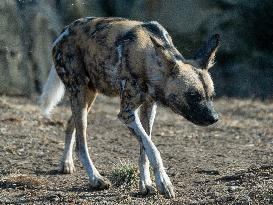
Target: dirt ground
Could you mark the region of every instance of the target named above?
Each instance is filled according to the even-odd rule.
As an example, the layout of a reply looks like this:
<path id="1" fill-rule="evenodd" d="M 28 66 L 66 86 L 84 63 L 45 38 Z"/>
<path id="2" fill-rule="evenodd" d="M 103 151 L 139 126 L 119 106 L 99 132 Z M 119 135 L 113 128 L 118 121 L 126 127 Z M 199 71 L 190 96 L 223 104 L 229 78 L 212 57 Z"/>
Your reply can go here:
<path id="1" fill-rule="evenodd" d="M 159 107 L 153 131 L 153 139 L 161 153 L 168 174 L 175 188 L 176 198 L 169 200 L 158 194 L 153 196 L 143 197 L 138 194 L 137 183 L 130 187 L 117 187 L 113 186 L 108 190 L 96 191 L 89 188 L 87 175 L 75 154 L 76 173 L 69 175 L 60 174 L 58 170 L 63 148 L 64 130 L 66 121 L 70 114 L 70 109 L 63 105 L 55 109 L 51 121 L 45 119 L 41 116 L 34 100 L 29 100 L 22 97 L 12 97 L 0 96 L 0 203 L 5 204 L 196 204 L 273 204 L 273 102 L 264 102 L 247 100 L 225 99 L 216 100 L 216 107 L 220 114 L 220 121 L 216 124 L 206 128 L 196 126 L 168 110 Z M 109 178 L 111 172 L 123 162 L 130 162 L 137 166 L 139 148 L 136 140 L 116 117 L 119 109 L 119 100 L 103 97 L 98 97 L 93 110 L 89 115 L 88 140 L 91 157 L 101 174 Z"/>

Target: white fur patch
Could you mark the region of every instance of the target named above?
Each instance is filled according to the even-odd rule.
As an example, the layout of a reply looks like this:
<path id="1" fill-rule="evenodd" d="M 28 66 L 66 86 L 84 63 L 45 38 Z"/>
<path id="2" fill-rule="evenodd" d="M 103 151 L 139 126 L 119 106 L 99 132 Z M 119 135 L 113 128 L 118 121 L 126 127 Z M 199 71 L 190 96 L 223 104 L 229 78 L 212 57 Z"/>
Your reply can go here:
<path id="1" fill-rule="evenodd" d="M 153 24 L 161 26 L 160 25 L 157 21 L 156 21 L 152 21 L 149 23 Z"/>
<path id="2" fill-rule="evenodd" d="M 110 76 L 111 80 L 111 84 L 114 86 L 116 86 L 118 82 L 119 72 L 122 60 L 122 45 L 120 45 L 116 48 L 118 60 L 115 65 L 109 65 L 109 69 L 107 71 Z"/>
<path id="3" fill-rule="evenodd" d="M 54 41 L 53 46 L 54 46 L 65 37 L 69 35 L 69 31 L 68 28 L 60 34 L 58 38 Z"/>
<path id="4" fill-rule="evenodd" d="M 121 80 L 121 90 L 123 91 L 125 87 L 126 81 L 127 80 Z"/>
<path id="5" fill-rule="evenodd" d="M 60 60 L 62 55 L 60 54 L 62 53 L 58 53 L 57 58 L 57 60 Z"/>
<path id="6" fill-rule="evenodd" d="M 214 66 L 216 62 L 215 63 L 216 50 L 211 54 L 211 58 L 210 56 L 208 64 L 207 67 L 207 69 L 209 69 Z"/>
<path id="7" fill-rule="evenodd" d="M 158 104 L 154 103 L 151 109 L 150 117 L 149 121 L 150 131 L 149 135 L 151 136 L 153 126 L 154 120 L 156 115 L 157 105 Z"/>
<path id="8" fill-rule="evenodd" d="M 86 20 L 92 19 L 96 17 L 91 17 L 93 16 L 89 17 L 85 17 Z"/>
<path id="9" fill-rule="evenodd" d="M 55 66 L 52 66 L 47 81 L 44 86 L 42 95 L 40 97 L 39 102 L 40 100 L 41 108 L 43 113 L 46 117 L 50 117 L 51 110 L 52 110 L 62 98 L 65 92 L 65 87 L 63 83 L 59 77 L 54 67 Z"/>
<path id="10" fill-rule="evenodd" d="M 165 39 L 168 43 L 171 43 L 168 38 L 168 34 L 169 35 L 167 31 L 156 21 L 151 21 L 150 23 L 157 25 L 161 30 Z"/>
<path id="11" fill-rule="evenodd" d="M 148 135 L 145 131 L 140 121 L 137 110 L 135 112 L 135 120 L 127 126 L 134 130 L 135 135 L 140 138 L 143 146 L 144 146 L 145 150 L 146 153 L 149 159 L 149 160 L 154 168 L 154 169 L 158 170 L 163 168 L 163 165 L 161 157 L 159 152 L 153 143 Z"/>
<path id="12" fill-rule="evenodd" d="M 141 138 L 142 145 L 144 146 L 145 150 L 145 151 L 152 166 L 153 166 L 157 188 L 166 195 L 174 196 L 174 193 L 171 182 L 163 166 L 163 163 L 159 152 L 154 144 L 144 130 L 141 124 L 136 110 L 135 113 L 135 121 L 132 122 L 127 126 L 134 130 L 135 135 L 136 135 L 140 138 Z"/>
<path id="13" fill-rule="evenodd" d="M 163 30 L 163 35 L 165 39 L 168 43 L 171 43 L 168 38 L 168 34 L 169 35 L 166 30 Z"/>
<path id="14" fill-rule="evenodd" d="M 73 147 L 75 140 L 75 131 L 73 131 L 70 136 L 66 136 L 65 145 L 63 159 L 63 163 L 68 163 L 66 162 L 73 163 L 73 155 L 72 157 L 73 151 Z"/>

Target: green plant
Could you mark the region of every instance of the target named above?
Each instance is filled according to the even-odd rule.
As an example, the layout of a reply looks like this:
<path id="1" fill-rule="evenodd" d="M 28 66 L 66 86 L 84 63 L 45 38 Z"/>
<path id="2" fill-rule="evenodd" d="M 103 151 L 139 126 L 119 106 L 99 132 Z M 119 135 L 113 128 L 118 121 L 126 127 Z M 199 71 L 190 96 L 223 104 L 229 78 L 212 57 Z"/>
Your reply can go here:
<path id="1" fill-rule="evenodd" d="M 129 162 L 121 162 L 120 164 L 116 165 L 116 166 L 113 170 L 110 175 L 110 180 L 114 186 L 118 186 L 116 187 L 123 186 L 129 186 L 133 185 L 137 178 L 137 170 L 136 166 Z"/>

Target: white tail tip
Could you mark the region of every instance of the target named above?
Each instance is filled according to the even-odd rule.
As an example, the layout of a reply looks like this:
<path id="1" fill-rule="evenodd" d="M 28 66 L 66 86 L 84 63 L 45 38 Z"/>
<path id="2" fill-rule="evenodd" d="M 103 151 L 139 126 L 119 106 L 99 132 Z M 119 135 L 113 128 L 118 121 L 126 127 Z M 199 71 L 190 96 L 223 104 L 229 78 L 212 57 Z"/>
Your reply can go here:
<path id="1" fill-rule="evenodd" d="M 63 83 L 59 77 L 53 65 L 52 67 L 47 80 L 44 86 L 42 95 L 41 95 L 39 100 L 41 107 L 42 113 L 45 117 L 50 118 L 50 115 L 52 110 L 58 103 L 62 98 L 65 92 L 65 87 Z"/>

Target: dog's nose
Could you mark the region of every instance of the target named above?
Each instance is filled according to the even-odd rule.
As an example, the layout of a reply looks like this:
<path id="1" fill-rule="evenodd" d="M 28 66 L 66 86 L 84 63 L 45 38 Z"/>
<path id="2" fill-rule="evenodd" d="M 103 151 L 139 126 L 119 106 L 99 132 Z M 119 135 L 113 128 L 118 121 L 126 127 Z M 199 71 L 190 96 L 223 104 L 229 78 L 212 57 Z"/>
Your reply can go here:
<path id="1" fill-rule="evenodd" d="M 207 106 L 206 107 L 208 112 L 207 119 L 210 124 L 212 124 L 218 121 L 219 120 L 219 116 L 217 112 L 215 111 L 212 101 L 208 101 L 210 102 L 207 102 Z"/>
<path id="2" fill-rule="evenodd" d="M 219 115 L 215 112 L 214 114 L 213 112 L 211 119 L 211 123 L 216 123 L 219 119 Z"/>

